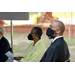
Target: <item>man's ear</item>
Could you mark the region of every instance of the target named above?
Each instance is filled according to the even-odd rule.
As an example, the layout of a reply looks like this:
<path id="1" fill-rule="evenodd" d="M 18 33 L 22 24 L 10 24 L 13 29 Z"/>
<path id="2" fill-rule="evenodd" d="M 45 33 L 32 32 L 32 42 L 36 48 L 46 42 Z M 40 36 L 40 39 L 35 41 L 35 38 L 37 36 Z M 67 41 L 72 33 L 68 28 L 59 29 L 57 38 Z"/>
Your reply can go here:
<path id="1" fill-rule="evenodd" d="M 61 30 L 58 30 L 56 33 L 60 34 L 61 32 Z"/>

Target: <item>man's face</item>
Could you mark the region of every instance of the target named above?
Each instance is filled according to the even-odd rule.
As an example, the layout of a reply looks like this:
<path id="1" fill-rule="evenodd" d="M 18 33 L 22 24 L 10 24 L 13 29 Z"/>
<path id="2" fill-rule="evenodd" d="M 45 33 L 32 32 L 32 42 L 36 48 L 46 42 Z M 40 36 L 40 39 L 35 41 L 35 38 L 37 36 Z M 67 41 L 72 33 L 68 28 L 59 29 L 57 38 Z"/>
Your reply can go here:
<path id="1" fill-rule="evenodd" d="M 51 30 L 52 29 L 57 33 L 59 33 L 59 29 L 60 30 L 57 24 L 57 22 L 53 22 L 50 26 Z"/>
<path id="2" fill-rule="evenodd" d="M 0 32 L 0 37 L 4 36 L 2 35 L 4 34 Z"/>
<path id="3" fill-rule="evenodd" d="M 54 30 L 55 31 L 57 31 L 57 25 L 54 21 L 50 26 L 50 28 Z"/>

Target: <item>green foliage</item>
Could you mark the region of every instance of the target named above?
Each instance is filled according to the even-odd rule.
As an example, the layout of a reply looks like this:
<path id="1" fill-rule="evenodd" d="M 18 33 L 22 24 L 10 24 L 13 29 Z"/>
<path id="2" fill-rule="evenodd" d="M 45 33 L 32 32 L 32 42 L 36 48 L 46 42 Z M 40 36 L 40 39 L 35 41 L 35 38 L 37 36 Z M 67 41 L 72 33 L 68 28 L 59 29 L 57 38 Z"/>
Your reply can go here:
<path id="1" fill-rule="evenodd" d="M 69 41 L 69 38 L 65 38 L 65 40 L 69 46 L 74 45 L 75 45 L 75 38 L 71 38 Z"/>

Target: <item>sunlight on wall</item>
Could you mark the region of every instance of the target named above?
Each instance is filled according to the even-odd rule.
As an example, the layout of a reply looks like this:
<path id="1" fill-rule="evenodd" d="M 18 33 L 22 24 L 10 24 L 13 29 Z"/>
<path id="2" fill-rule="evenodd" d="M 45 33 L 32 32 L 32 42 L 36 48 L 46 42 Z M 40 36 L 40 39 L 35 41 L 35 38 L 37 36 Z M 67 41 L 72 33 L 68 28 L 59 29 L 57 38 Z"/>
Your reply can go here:
<path id="1" fill-rule="evenodd" d="M 56 19 L 60 20 L 67 24 L 75 24 L 75 12 L 52 12 L 52 16 Z M 19 20 L 13 21 L 15 20 L 12 21 L 14 25 L 19 25 L 30 24 L 34 24 L 34 21 L 35 17 L 41 15 L 41 12 L 36 13 L 38 12 L 34 13 L 33 11 L 30 15 L 30 16 L 29 20 Z M 10 25 L 10 20 L 5 20 L 3 21 L 7 24 L 5 25 Z"/>
<path id="2" fill-rule="evenodd" d="M 65 23 L 68 24 L 74 24 L 75 26 L 75 12 L 52 12 L 53 17 L 56 19 L 60 20 Z"/>

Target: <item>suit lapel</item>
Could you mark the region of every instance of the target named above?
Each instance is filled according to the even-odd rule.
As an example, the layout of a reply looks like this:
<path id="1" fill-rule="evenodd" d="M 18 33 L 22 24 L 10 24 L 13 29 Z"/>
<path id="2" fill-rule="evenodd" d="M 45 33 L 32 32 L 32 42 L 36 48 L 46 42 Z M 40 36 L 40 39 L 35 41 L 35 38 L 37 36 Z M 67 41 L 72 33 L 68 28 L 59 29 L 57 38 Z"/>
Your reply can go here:
<path id="1" fill-rule="evenodd" d="M 52 45 L 54 43 L 58 40 L 63 40 L 65 38 L 61 37 L 57 39 L 52 43 L 50 44 Z"/>

